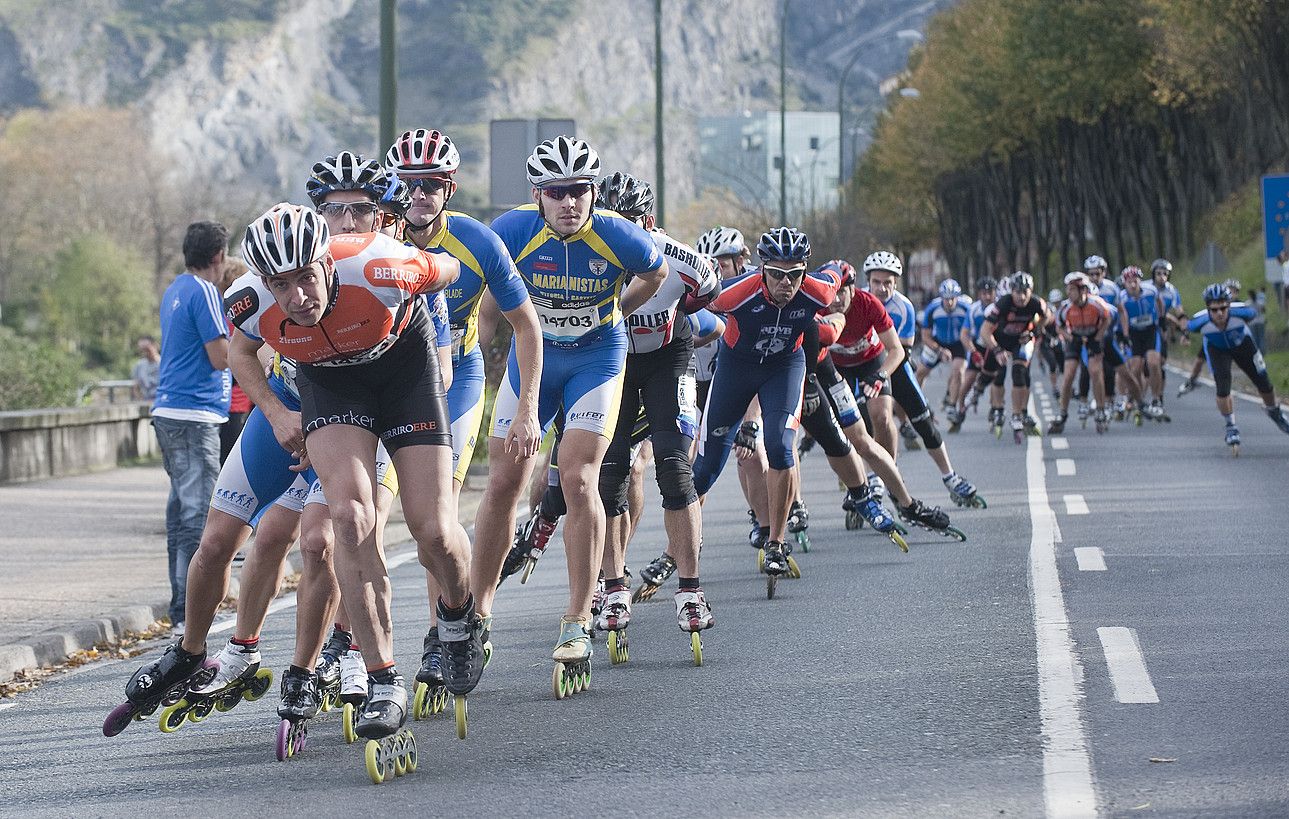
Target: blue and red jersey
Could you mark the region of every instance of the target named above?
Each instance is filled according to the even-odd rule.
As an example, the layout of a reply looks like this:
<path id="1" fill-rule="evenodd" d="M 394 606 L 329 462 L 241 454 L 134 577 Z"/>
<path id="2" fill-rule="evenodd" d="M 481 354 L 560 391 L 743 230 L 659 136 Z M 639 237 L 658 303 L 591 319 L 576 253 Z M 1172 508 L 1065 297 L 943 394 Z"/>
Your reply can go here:
<path id="1" fill-rule="evenodd" d="M 841 284 L 840 276 L 832 269 L 825 269 L 804 275 L 799 291 L 781 308 L 772 301 L 759 272 L 751 273 L 728 280 L 722 292 L 709 306 L 710 311 L 725 314 L 726 328 L 721 341 L 731 352 L 763 362 L 789 357 L 801 348 L 803 331 L 814 321 L 815 314 L 832 303 Z"/>

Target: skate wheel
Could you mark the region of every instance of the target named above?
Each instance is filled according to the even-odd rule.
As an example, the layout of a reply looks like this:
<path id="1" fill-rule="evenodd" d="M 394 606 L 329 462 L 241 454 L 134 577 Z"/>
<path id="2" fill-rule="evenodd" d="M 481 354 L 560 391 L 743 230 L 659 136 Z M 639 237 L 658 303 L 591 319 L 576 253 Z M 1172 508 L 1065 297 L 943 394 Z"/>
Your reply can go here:
<path id="1" fill-rule="evenodd" d="M 468 728 L 468 703 L 465 695 L 454 696 L 454 705 L 456 724 L 456 731 L 458 739 L 462 740 L 466 739 Z"/>
<path id="2" fill-rule="evenodd" d="M 105 718 L 102 728 L 104 736 L 113 737 L 120 734 L 135 719 L 136 713 L 133 703 L 126 702 L 114 708 Z"/>
<path id="3" fill-rule="evenodd" d="M 857 530 L 861 528 L 860 516 L 855 512 L 847 510 L 845 520 L 845 526 L 846 530 L 851 531 Z"/>
<path id="4" fill-rule="evenodd" d="M 357 739 L 355 725 L 357 717 L 357 711 L 353 703 L 347 702 L 343 704 L 342 715 L 342 724 L 343 738 L 347 744 L 353 744 Z"/>
<path id="5" fill-rule="evenodd" d="M 368 774 L 374 784 L 380 784 L 384 782 L 387 776 L 386 754 L 381 742 L 376 740 L 368 740 L 364 751 L 365 763 Z"/>
<path id="6" fill-rule="evenodd" d="M 177 702 L 164 708 L 159 719 L 159 728 L 164 733 L 172 733 L 177 731 L 187 719 L 189 706 L 187 700 L 182 698 Z"/>
<path id="7" fill-rule="evenodd" d="M 610 630 L 608 633 L 607 642 L 611 662 L 614 666 L 628 661 L 629 655 L 625 630 L 619 631 Z"/>
<path id="8" fill-rule="evenodd" d="M 978 495 L 973 497 L 972 503 L 972 507 L 982 509 L 987 509 L 988 507 L 987 501 L 982 497 Z"/>
<path id="9" fill-rule="evenodd" d="M 888 535 L 892 542 L 899 547 L 902 553 L 909 553 L 908 545 L 901 533 L 893 529 Z"/>
<path id="10" fill-rule="evenodd" d="M 695 631 L 691 633 L 691 649 L 693 656 L 695 666 L 700 667 L 703 665 L 703 658 L 702 643 L 699 632 Z"/>
<path id="11" fill-rule="evenodd" d="M 810 549 L 810 544 L 808 536 L 805 531 L 795 533 L 797 542 L 804 553 L 809 553 Z"/>
<path id="12" fill-rule="evenodd" d="M 432 713 L 432 701 L 430 701 L 428 686 L 422 682 L 417 682 L 414 692 L 412 707 L 412 711 L 413 719 L 417 721 L 423 720 Z"/>
<path id="13" fill-rule="evenodd" d="M 404 753 L 405 744 L 401 733 L 390 738 L 391 747 L 389 755 L 392 759 L 393 765 L 393 772 L 396 777 L 402 777 L 407 773 L 406 760 Z"/>
<path id="14" fill-rule="evenodd" d="M 265 695 L 271 686 L 273 678 L 272 670 L 265 668 L 257 671 L 255 675 L 249 681 L 247 689 L 243 692 L 242 697 L 245 701 L 250 702 L 257 701 Z"/>
<path id="15" fill-rule="evenodd" d="M 193 723 L 199 723 L 208 717 L 214 709 L 216 702 L 209 699 L 203 698 L 195 703 L 187 716 L 188 720 Z"/>
<path id="16" fill-rule="evenodd" d="M 758 571 L 764 571 L 765 553 L 764 549 L 758 549 L 757 554 Z"/>
<path id="17" fill-rule="evenodd" d="M 766 591 L 768 600 L 773 600 L 776 589 L 777 578 L 773 575 L 766 575 Z"/>
<path id="18" fill-rule="evenodd" d="M 436 689 L 433 713 L 436 715 L 446 710 L 449 696 L 446 688 L 439 685 Z"/>
<path id="19" fill-rule="evenodd" d="M 802 576 L 798 565 L 794 558 L 790 555 L 787 556 L 787 561 L 789 569 L 788 576 L 791 579 L 800 579 Z"/>
<path id="20" fill-rule="evenodd" d="M 959 529 L 953 526 L 949 526 L 943 531 L 946 535 L 960 542 L 966 542 L 967 536 Z"/>
<path id="21" fill-rule="evenodd" d="M 1239 458 L 1239 445 L 1237 444 L 1231 446 L 1232 457 Z"/>
<path id="22" fill-rule="evenodd" d="M 591 686 L 591 682 L 592 674 L 590 665 L 588 659 L 585 663 L 580 676 L 579 691 L 588 691 Z"/>
<path id="23" fill-rule="evenodd" d="M 520 580 L 521 584 L 526 584 L 535 569 L 536 561 L 531 558 L 525 558 L 525 562 L 522 571 Z"/>
<path id="24" fill-rule="evenodd" d="M 284 718 L 280 720 L 275 739 L 275 754 L 278 761 L 284 761 L 291 757 L 294 752 L 292 740 L 292 725 L 290 720 Z"/>
<path id="25" fill-rule="evenodd" d="M 553 672 L 552 681 L 552 690 L 557 700 L 561 700 L 567 697 L 571 692 L 568 690 L 564 664 L 556 662 Z"/>
<path id="26" fill-rule="evenodd" d="M 417 769 L 418 759 L 418 755 L 415 737 L 410 730 L 404 732 L 406 736 L 405 753 L 405 768 L 407 773 L 412 773 Z"/>

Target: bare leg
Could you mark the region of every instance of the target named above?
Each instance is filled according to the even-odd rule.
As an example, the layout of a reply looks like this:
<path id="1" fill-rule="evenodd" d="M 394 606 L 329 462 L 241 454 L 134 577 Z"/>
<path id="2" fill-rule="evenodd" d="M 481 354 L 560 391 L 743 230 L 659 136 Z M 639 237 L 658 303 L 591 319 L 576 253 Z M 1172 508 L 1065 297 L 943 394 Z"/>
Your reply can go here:
<path id="1" fill-rule="evenodd" d="M 269 605 L 279 591 L 283 577 L 286 557 L 300 532 L 300 514 L 291 509 L 276 504 L 268 508 L 261 518 L 255 532 L 254 545 L 247 557 L 241 572 L 236 625 L 234 632 L 236 638 L 246 640 L 253 639 L 261 633 Z"/>
<path id="2" fill-rule="evenodd" d="M 250 526 L 237 517 L 212 508 L 209 512 L 198 549 L 191 561 L 187 581 L 187 591 L 185 601 L 185 633 L 181 643 L 184 650 L 194 653 L 201 652 L 217 609 L 227 593 L 233 557 L 246 542 L 251 532 Z"/>

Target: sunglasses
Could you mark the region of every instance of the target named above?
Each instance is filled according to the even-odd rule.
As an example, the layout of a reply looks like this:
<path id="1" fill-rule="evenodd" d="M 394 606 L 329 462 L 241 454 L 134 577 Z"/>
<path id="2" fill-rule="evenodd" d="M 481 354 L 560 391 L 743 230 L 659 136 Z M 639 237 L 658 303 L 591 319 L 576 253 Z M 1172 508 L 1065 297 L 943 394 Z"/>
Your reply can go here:
<path id="1" fill-rule="evenodd" d="M 378 212 L 379 206 L 375 203 L 368 202 L 348 203 L 337 203 L 333 202 L 320 204 L 317 209 L 319 213 L 325 216 L 339 217 L 347 213 L 357 218 L 363 218 L 372 216 Z"/>
<path id="2" fill-rule="evenodd" d="M 764 269 L 767 275 L 777 281 L 790 278 L 795 281 L 803 277 L 805 271 L 804 267 L 787 269 L 766 266 Z"/>
<path id="3" fill-rule="evenodd" d="M 571 197 L 577 199 L 591 191 L 593 187 L 591 183 L 577 183 L 566 185 L 551 185 L 541 188 L 542 195 L 553 201 L 561 201 L 567 197 Z"/>
<path id="4" fill-rule="evenodd" d="M 1229 309 L 1229 305 L 1209 305 L 1207 309 L 1210 312 L 1227 312 Z"/>
<path id="5" fill-rule="evenodd" d="M 435 177 L 423 177 L 419 178 L 405 178 L 405 180 L 411 190 L 422 189 L 426 195 L 431 195 L 436 194 L 445 190 L 448 184 L 448 180 Z"/>

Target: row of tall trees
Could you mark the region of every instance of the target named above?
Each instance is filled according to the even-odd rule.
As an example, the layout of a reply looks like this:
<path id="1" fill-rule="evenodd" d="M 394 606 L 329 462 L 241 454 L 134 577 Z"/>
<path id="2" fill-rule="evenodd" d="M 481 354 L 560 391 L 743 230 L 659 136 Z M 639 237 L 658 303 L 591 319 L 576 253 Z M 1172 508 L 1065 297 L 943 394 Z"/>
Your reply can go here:
<path id="1" fill-rule="evenodd" d="M 1200 217 L 1256 176 L 1284 162 L 1289 151 L 1289 4 L 1281 0 L 966 0 L 932 20 L 925 47 L 911 61 L 908 83 L 918 95 L 894 98 L 852 186 L 889 240 L 903 247 L 938 243 L 958 276 L 971 279 L 1023 269 L 1039 273 L 1045 288 L 1093 252 L 1109 257 L 1113 265 L 1190 254 L 1205 237 L 1196 235 Z"/>

